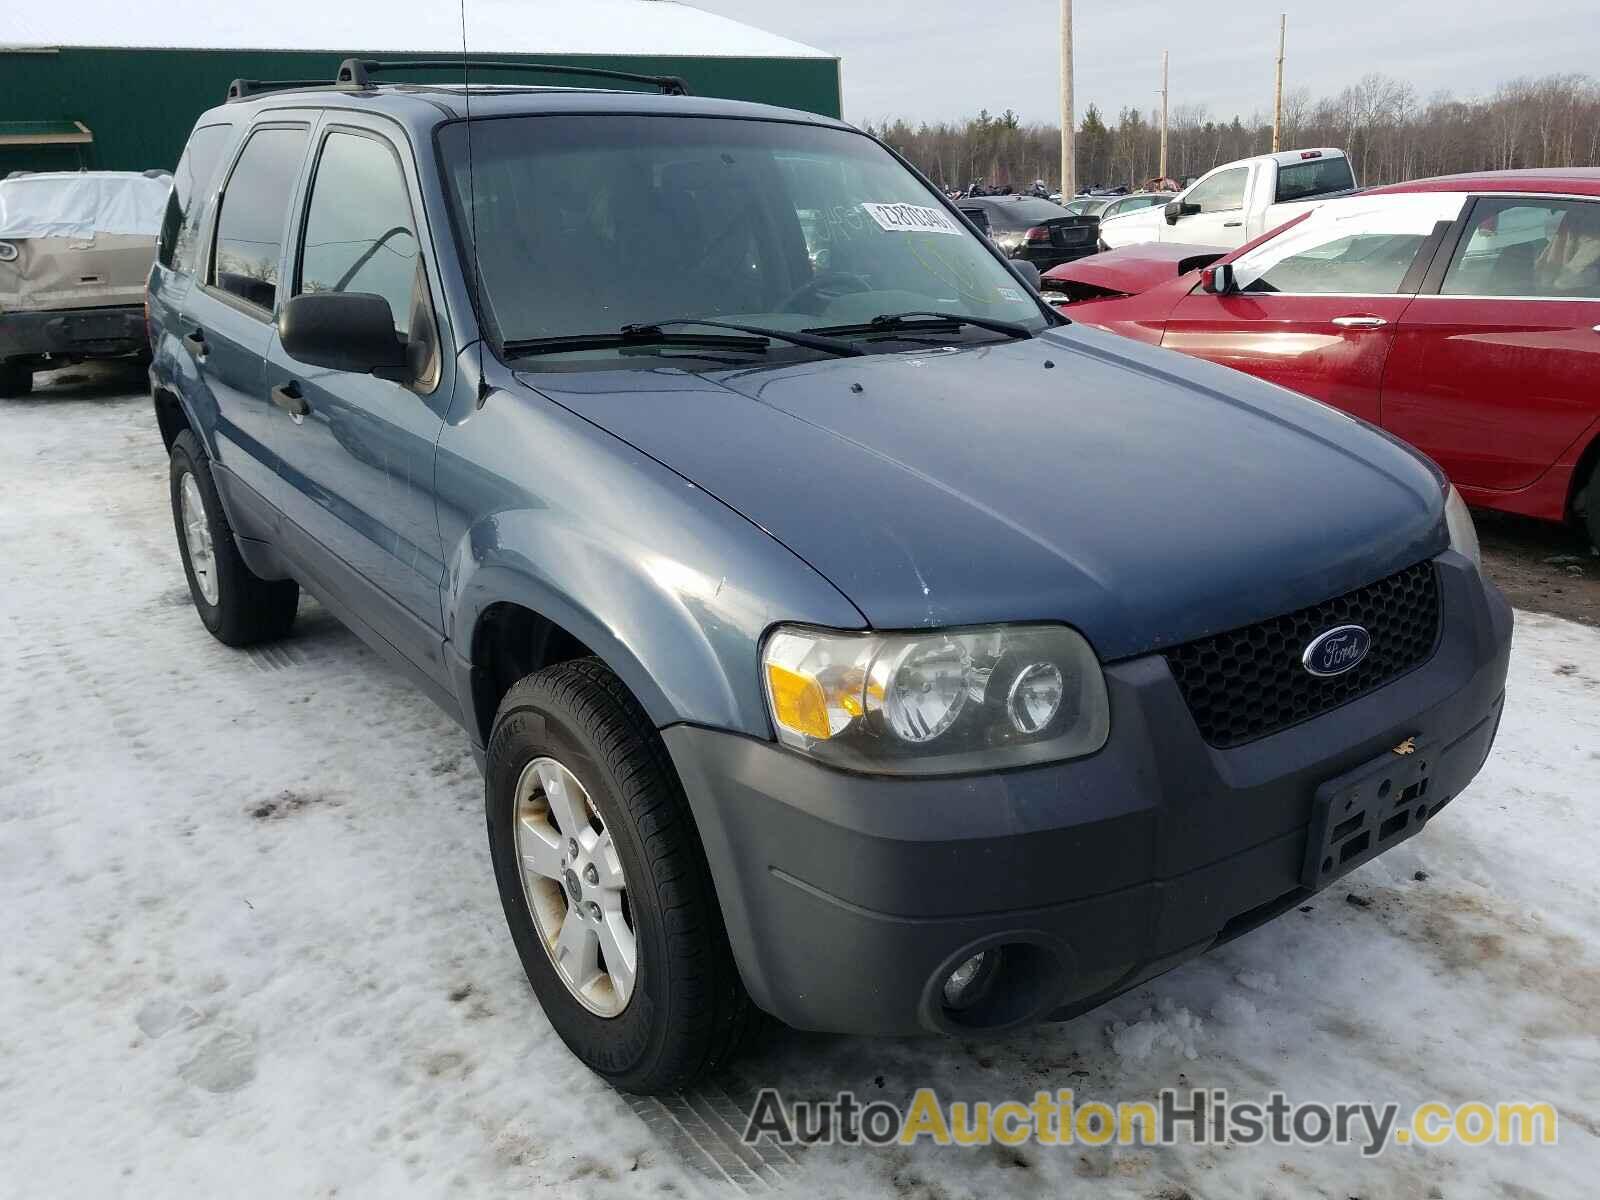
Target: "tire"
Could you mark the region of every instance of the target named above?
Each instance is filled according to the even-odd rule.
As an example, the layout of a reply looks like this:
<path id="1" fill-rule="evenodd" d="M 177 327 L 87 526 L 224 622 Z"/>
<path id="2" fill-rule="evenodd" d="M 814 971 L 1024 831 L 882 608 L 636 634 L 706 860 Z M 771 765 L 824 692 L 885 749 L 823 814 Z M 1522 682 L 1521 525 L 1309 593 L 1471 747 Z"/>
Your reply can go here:
<path id="1" fill-rule="evenodd" d="M 292 580 L 268 581 L 254 574 L 241 557 L 215 488 L 208 458 L 192 431 L 185 429 L 174 440 L 170 454 L 169 479 L 171 504 L 179 549 L 192 600 L 203 624 L 219 641 L 231 646 L 244 646 L 285 636 L 294 622 L 298 604 L 299 586 Z M 186 529 L 184 492 L 190 479 L 197 491 L 211 553 L 211 567 L 197 570 Z"/>
<path id="2" fill-rule="evenodd" d="M 1591 469 L 1586 489 L 1585 506 L 1585 523 L 1591 545 L 1600 550 L 1600 460 L 1598 458 Z"/>
<path id="3" fill-rule="evenodd" d="M 0 399 L 20 398 L 29 395 L 33 388 L 33 371 L 25 363 L 9 362 L 0 362 Z"/>
<path id="4" fill-rule="evenodd" d="M 486 811 L 490 849 L 507 924 L 531 986 L 557 1034 L 581 1061 L 621 1090 L 649 1094 L 681 1089 L 704 1077 L 735 1054 L 755 1022 L 755 1012 L 737 972 L 706 861 L 684 794 L 661 737 L 621 681 L 596 658 L 564 662 L 525 677 L 509 690 L 497 713 L 486 756 Z M 518 785 L 551 760 L 571 773 L 584 792 L 599 826 L 598 838 L 608 838 L 624 876 L 636 965 L 630 994 L 619 1011 L 604 1015 L 579 996 L 556 965 L 552 944 L 536 924 L 537 888 L 549 889 L 553 880 L 523 876 L 518 838 L 528 847 L 527 803 Z M 573 880 L 544 893 L 543 904 L 563 903 L 568 922 L 589 900 L 573 901 L 573 886 L 586 898 L 603 895 L 568 871 Z"/>

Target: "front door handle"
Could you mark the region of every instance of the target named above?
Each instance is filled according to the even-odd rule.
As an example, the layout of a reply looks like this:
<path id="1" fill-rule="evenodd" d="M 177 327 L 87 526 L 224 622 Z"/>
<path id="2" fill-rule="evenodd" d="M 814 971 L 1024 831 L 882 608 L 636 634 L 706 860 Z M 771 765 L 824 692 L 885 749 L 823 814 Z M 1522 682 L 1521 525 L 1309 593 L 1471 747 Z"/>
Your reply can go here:
<path id="1" fill-rule="evenodd" d="M 1375 328 L 1384 326 L 1388 323 L 1386 319 L 1372 315 L 1350 315 L 1332 318 L 1332 325 L 1351 328 Z"/>
<path id="2" fill-rule="evenodd" d="M 1224 222 L 1223 227 L 1226 228 L 1235 228 L 1243 226 L 1243 222 L 1239 220 L 1230 221 Z"/>
<path id="3" fill-rule="evenodd" d="M 290 382 L 272 387 L 270 393 L 273 403 L 290 414 L 299 423 L 309 411 L 309 406 L 296 383 Z"/>
<path id="4" fill-rule="evenodd" d="M 199 357 L 203 357 L 209 353 L 209 345 L 201 330 L 197 329 L 183 336 L 182 341 Z"/>

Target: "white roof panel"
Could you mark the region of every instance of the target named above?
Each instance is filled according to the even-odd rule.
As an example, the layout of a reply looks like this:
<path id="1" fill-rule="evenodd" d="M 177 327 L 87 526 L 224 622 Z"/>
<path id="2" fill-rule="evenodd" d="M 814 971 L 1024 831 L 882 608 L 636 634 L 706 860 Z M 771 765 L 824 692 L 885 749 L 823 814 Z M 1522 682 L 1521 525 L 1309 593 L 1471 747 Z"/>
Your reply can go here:
<path id="1" fill-rule="evenodd" d="M 130 4 L 125 0 L 73 0 L 71 4 L 25 3 L 0 3 L 0 47 L 99 47 L 317 51 L 340 53 L 461 53 L 462 33 L 457 5 L 415 2 L 402 6 L 387 0 L 195 0 L 157 0 L 151 5 Z M 608 55 L 783 58 L 833 58 L 825 52 L 671 0 L 466 0 L 468 48 L 480 58 L 500 54 Z"/>

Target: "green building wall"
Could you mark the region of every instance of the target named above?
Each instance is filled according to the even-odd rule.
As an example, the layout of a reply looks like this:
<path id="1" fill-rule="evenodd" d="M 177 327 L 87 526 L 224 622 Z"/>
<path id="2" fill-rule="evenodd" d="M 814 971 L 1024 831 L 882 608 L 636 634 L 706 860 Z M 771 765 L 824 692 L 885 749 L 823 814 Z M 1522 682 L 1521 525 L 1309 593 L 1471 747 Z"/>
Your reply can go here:
<path id="1" fill-rule="evenodd" d="M 0 126 L 8 122 L 78 120 L 93 132 L 93 143 L 85 146 L 0 146 L 0 176 L 13 169 L 172 169 L 193 124 L 201 112 L 222 102 L 233 78 L 331 80 L 344 57 L 417 58 L 417 54 L 86 48 L 64 48 L 53 51 L 0 51 Z M 842 112 L 836 59 L 711 58 L 508 55 L 485 50 L 483 54 L 506 60 L 592 66 L 684 77 L 693 94 L 760 101 L 836 117 Z M 474 74 L 478 82 L 529 82 L 529 75 Z M 595 87 L 597 80 L 549 75 L 549 83 Z"/>

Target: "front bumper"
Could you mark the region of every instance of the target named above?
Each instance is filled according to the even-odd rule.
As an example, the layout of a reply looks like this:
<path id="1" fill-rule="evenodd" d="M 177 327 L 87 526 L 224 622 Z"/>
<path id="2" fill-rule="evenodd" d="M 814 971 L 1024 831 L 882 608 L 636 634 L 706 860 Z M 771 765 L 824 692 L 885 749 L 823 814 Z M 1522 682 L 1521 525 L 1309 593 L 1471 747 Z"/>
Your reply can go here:
<path id="1" fill-rule="evenodd" d="M 1439 559 L 1442 636 L 1433 658 L 1410 674 L 1320 717 L 1228 751 L 1204 743 L 1163 657 L 1152 655 L 1107 666 L 1113 730 L 1107 746 L 1093 757 L 1053 766 L 977 776 L 911 780 L 848 775 L 749 737 L 681 725 L 664 731 L 704 842 L 735 955 L 756 1004 L 794 1027 L 838 1032 L 896 1034 L 991 1029 L 1082 1011 L 1260 923 L 1303 899 L 1308 831 L 1319 786 L 1379 757 L 1410 737 L 1430 749 L 1430 818 L 1481 769 L 1499 724 L 1513 618 L 1506 602 L 1463 558 L 1450 552 Z M 951 969 L 979 950 L 1006 945 L 993 1002 L 961 1015 L 941 1003 L 940 985 Z"/>
<path id="2" fill-rule="evenodd" d="M 0 313 L 0 360 L 50 356 L 76 359 L 114 357 L 141 352 L 148 346 L 142 305 Z"/>

